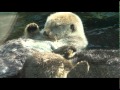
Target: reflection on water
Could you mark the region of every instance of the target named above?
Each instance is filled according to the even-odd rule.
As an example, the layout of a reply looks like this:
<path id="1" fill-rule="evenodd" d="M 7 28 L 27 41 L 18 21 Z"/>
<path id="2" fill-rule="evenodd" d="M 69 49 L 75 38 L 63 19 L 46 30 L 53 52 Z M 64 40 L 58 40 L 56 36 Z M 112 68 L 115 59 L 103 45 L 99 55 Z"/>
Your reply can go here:
<path id="1" fill-rule="evenodd" d="M 109 49 L 118 49 L 119 47 L 119 22 L 118 24 L 119 18 L 119 13 L 117 12 L 75 12 L 76 14 L 80 16 L 83 22 L 85 30 L 85 32 L 89 42 L 88 48 L 92 48 L 100 49 L 98 48 Z M 45 24 L 46 19 L 52 12 L 21 12 L 17 14 L 19 15 L 18 16 L 16 22 L 14 25 L 11 33 L 7 40 L 8 40 L 21 37 L 23 35 L 23 31 L 25 27 L 28 23 L 33 22 L 37 23 L 40 27 L 41 30 L 44 26 L 44 22 Z M 0 22 L 1 26 L 0 27 L 0 33 L 5 30 L 6 30 L 3 35 L 2 33 L 0 36 L 2 37 L 6 35 L 9 32 L 5 32 L 8 31 L 12 23 L 14 18 L 15 18 L 15 14 L 10 20 L 10 15 L 6 16 L 3 14 L 5 13 L 0 13 L 4 15 L 0 15 L 6 17 L 7 20 L 8 20 L 7 23 L 6 23 L 6 19 L 5 22 L 1 22 L 1 19 Z M 8 23 L 10 23 L 8 26 L 7 24 Z M 9 18 L 7 19 L 7 16 Z M 5 38 L 7 37 L 3 37 Z M 2 28 L 2 31 L 1 30 Z"/>

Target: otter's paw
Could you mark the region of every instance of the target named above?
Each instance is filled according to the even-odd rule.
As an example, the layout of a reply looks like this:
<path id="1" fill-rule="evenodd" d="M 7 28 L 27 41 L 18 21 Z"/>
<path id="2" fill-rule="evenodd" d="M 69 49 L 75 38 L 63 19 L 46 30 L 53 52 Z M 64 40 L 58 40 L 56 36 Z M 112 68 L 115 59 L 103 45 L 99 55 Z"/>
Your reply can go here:
<path id="1" fill-rule="evenodd" d="M 38 24 L 34 23 L 29 23 L 28 25 L 27 23 L 25 30 L 30 34 L 37 32 L 39 29 L 39 28 Z"/>
<path id="2" fill-rule="evenodd" d="M 90 66 L 88 62 L 86 61 L 80 61 L 82 62 L 78 62 L 76 65 L 80 68 L 83 69 L 84 67 L 84 70 L 87 74 L 89 72 Z"/>
<path id="3" fill-rule="evenodd" d="M 76 49 L 74 46 L 68 46 L 64 51 L 64 57 L 67 59 L 73 58 L 74 57 L 77 50 Z"/>
<path id="4" fill-rule="evenodd" d="M 82 62 L 78 62 L 72 70 L 68 73 L 67 77 L 70 78 L 84 78 L 88 77 L 89 70 L 90 66 L 88 62 L 86 61 L 80 61 Z"/>

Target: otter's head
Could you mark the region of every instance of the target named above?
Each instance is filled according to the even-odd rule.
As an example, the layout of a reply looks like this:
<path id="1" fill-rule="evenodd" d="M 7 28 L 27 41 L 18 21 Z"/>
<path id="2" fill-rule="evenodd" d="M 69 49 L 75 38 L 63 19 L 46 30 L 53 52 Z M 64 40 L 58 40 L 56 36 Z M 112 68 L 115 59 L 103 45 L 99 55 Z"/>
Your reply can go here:
<path id="1" fill-rule="evenodd" d="M 35 23 L 31 23 L 27 25 L 26 26 L 24 33 L 24 36 L 27 38 L 31 38 L 38 34 L 39 34 L 39 26 Z"/>
<path id="2" fill-rule="evenodd" d="M 48 37 L 48 38 L 52 40 L 56 40 L 56 39 L 58 40 L 64 38 L 68 36 L 72 36 L 71 35 L 73 36 L 77 34 L 78 35 L 84 38 L 85 37 L 82 23 L 80 19 L 76 14 L 69 12 L 59 12 L 52 14 L 48 17 L 46 22 L 45 24 L 44 31 L 44 35 Z"/>

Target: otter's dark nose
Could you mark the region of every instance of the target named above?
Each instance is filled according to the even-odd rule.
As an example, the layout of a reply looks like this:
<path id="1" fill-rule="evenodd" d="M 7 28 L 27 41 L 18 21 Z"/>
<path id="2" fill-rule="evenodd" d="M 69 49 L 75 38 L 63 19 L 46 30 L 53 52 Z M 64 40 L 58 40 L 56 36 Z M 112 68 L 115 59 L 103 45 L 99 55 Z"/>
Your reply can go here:
<path id="1" fill-rule="evenodd" d="M 48 33 L 45 31 L 42 33 L 46 36 L 48 36 Z"/>

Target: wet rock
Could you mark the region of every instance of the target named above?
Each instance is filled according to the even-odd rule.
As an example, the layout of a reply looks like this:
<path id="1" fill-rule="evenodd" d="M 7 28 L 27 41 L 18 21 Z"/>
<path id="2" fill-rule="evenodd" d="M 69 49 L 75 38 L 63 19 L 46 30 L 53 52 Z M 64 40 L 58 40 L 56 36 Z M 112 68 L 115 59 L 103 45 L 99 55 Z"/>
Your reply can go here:
<path id="1" fill-rule="evenodd" d="M 99 28 L 87 31 L 87 36 L 89 43 L 90 41 L 88 48 L 91 49 L 118 49 L 119 47 L 119 29 L 117 25 L 113 25 L 115 26 L 112 26 L 104 28 Z M 113 41 L 115 42 L 112 42 Z"/>
<path id="2" fill-rule="evenodd" d="M 25 61 L 28 56 L 28 50 L 24 48 L 19 40 L 11 40 L 13 41 L 8 41 L 8 42 L 1 46 L 0 47 L 0 78 L 12 77 L 16 77 L 18 73 L 22 68 Z"/>
<path id="3" fill-rule="evenodd" d="M 91 49 L 118 49 L 119 47 L 119 22 L 118 24 L 119 20 L 119 13 L 117 12 L 77 12 L 77 13 L 81 18 L 83 22 L 85 30 L 86 35 L 89 42 L 88 48 Z M 115 42 L 110 42 L 113 41 Z"/>

